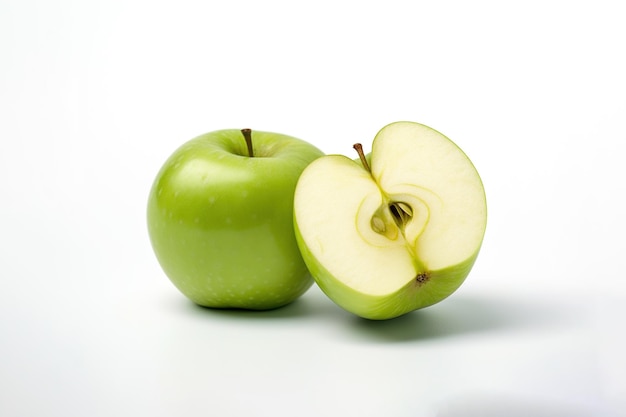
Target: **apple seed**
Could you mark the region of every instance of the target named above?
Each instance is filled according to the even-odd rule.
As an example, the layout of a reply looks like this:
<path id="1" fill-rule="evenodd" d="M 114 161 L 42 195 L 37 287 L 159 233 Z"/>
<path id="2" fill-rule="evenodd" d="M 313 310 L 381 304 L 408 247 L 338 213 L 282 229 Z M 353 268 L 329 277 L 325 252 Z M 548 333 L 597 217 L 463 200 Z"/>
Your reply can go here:
<path id="1" fill-rule="evenodd" d="M 411 219 L 413 215 L 412 208 L 407 204 L 403 202 L 394 202 L 389 205 L 390 211 L 398 227 L 403 228 Z"/>
<path id="2" fill-rule="evenodd" d="M 377 233 L 382 234 L 386 231 L 385 223 L 384 222 L 380 217 L 374 216 L 371 220 L 371 226 L 373 230 Z"/>

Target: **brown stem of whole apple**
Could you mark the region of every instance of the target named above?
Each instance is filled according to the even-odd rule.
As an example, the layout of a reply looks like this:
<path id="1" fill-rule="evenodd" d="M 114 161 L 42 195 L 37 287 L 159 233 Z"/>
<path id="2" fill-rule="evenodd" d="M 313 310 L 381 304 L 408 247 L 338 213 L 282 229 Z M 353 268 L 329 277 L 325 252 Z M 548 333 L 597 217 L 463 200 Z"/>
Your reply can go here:
<path id="1" fill-rule="evenodd" d="M 241 131 L 243 135 L 246 142 L 249 157 L 254 157 L 252 143 L 252 130 L 248 128 L 244 128 L 246 129 L 241 129 Z"/>

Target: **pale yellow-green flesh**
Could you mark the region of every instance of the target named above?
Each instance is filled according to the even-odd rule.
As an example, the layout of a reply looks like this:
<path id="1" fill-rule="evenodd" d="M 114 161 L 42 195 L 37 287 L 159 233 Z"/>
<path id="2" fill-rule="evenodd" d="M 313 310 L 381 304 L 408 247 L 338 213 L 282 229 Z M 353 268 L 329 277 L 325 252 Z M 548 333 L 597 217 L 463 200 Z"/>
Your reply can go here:
<path id="1" fill-rule="evenodd" d="M 414 310 L 430 306 L 437 303 L 446 298 L 459 288 L 475 262 L 478 252 L 473 256 L 462 263 L 439 271 L 430 271 L 430 280 L 422 285 L 413 279 L 392 293 L 380 295 L 376 295 L 354 289 L 345 284 L 326 269 L 318 259 L 313 256 L 304 243 L 297 224 L 295 228 L 296 238 L 301 245 L 301 251 L 308 267 L 317 284 L 323 292 L 338 305 L 344 309 L 361 317 L 374 320 L 383 320 L 397 317 Z M 391 275 L 385 274 L 379 277 L 383 279 Z"/>
<path id="2" fill-rule="evenodd" d="M 359 164 L 343 156 L 329 156 L 318 159 L 305 170 L 299 181 L 295 198 L 296 235 L 308 266 L 321 288 L 342 307 L 365 317 L 384 318 L 436 303 L 450 294 L 463 282 L 475 260 L 483 238 L 486 222 L 486 208 L 484 191 L 479 176 L 470 161 L 458 147 L 443 135 L 425 126 L 414 123 L 395 123 L 381 130 L 374 141 L 371 158 L 371 174 Z M 398 227 L 388 207 L 397 201 L 410 208 L 411 219 Z"/>
<path id="3" fill-rule="evenodd" d="M 351 160 L 342 156 L 323 157 L 312 176 L 301 177 L 301 189 L 307 191 L 307 199 L 312 203 L 299 205 L 297 211 L 298 225 L 313 256 L 321 260 L 333 276 L 337 277 L 346 285 L 357 290 L 375 294 L 386 294 L 406 284 L 408 277 L 416 276 L 417 268 L 401 234 L 396 233 L 396 239 L 392 240 L 374 231 L 371 226 L 371 219 L 383 201 L 380 190 L 368 172 Z M 388 265 L 386 280 L 379 279 L 380 271 L 372 271 L 379 265 Z"/>
<path id="4" fill-rule="evenodd" d="M 385 192 L 392 194 L 404 191 L 411 193 L 406 187 L 411 184 L 416 184 L 420 187 L 413 193 L 424 202 L 430 211 L 428 225 L 416 241 L 410 243 L 415 245 L 419 257 L 433 270 L 441 269 L 461 262 L 473 255 L 482 242 L 486 224 L 486 203 L 483 185 L 475 168 L 466 155 L 451 141 L 440 133 L 421 124 L 404 122 L 391 124 L 381 130 L 374 140 L 372 150 L 372 174 L 376 181 Z"/>

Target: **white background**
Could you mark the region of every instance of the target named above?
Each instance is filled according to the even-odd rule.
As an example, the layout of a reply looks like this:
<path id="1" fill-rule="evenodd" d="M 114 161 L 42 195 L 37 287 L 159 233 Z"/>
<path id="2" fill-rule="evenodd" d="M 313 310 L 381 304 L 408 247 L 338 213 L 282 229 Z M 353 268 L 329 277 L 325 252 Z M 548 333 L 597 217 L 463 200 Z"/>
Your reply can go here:
<path id="1" fill-rule="evenodd" d="M 619 1 L 313 1 L 57 1 L 1 0 L 0 17 L 0 415 L 5 416 L 483 416 L 626 416 L 624 221 L 626 113 L 625 10 Z M 367 322 L 340 310 L 315 287 L 289 307 L 266 313 L 224 312 L 196 308 L 179 294 L 161 271 L 150 247 L 145 222 L 146 198 L 154 176 L 169 154 L 185 141 L 211 130 L 248 127 L 290 134 L 312 142 L 326 152 L 352 154 L 351 144 L 362 141 L 367 149 L 379 128 L 398 119 L 422 122 L 448 135 L 466 151 L 481 173 L 489 200 L 489 224 L 481 255 L 462 289 L 437 306 L 388 322 Z"/>

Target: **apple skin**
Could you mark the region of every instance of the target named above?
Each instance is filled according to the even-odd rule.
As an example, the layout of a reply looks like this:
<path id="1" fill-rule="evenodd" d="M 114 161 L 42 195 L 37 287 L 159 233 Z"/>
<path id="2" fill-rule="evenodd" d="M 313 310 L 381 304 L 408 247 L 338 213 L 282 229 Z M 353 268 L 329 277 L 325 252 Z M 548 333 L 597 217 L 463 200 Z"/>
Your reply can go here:
<path id="1" fill-rule="evenodd" d="M 191 140 L 176 150 L 165 163 L 155 179 L 149 194 L 147 212 L 148 231 L 155 254 L 163 270 L 174 285 L 187 297 L 198 305 L 216 308 L 234 308 L 260 310 L 276 308 L 292 302 L 309 289 L 313 281 L 299 251 L 295 237 L 292 218 L 294 190 L 299 176 L 309 163 L 324 154 L 310 143 L 286 135 L 257 131 L 252 132 L 254 156 L 249 158 L 245 140 L 240 130 L 232 129 L 208 133 Z"/>

